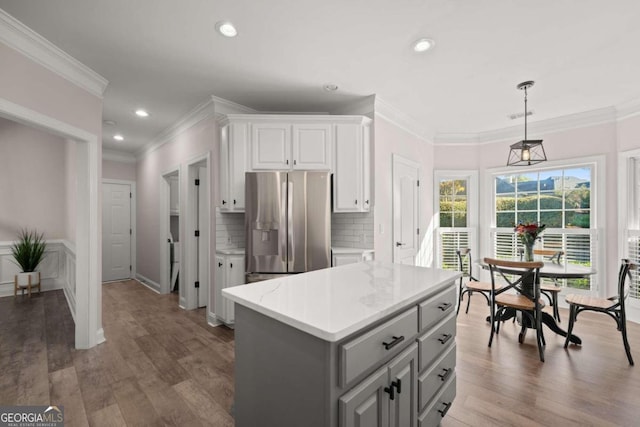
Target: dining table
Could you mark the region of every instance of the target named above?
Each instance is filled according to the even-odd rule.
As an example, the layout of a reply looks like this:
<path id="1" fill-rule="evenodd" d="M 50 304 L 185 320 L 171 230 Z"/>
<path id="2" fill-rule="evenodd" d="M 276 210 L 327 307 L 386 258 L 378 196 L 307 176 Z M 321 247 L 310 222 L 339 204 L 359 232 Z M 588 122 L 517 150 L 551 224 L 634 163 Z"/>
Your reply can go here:
<path id="1" fill-rule="evenodd" d="M 572 263 L 551 261 L 544 261 L 543 266 L 539 271 L 539 278 L 547 278 L 555 281 L 563 279 L 573 279 L 586 278 L 598 272 L 592 267 Z M 553 332 L 563 337 L 567 337 L 567 332 L 561 328 L 551 314 L 543 312 L 541 322 L 549 328 Z M 522 327 L 519 337 L 519 342 L 522 343 L 526 335 L 526 331 L 534 326 L 529 324 L 528 318 L 524 316 L 519 319 Z M 517 315 L 517 310 L 508 307 L 502 314 L 499 319 L 501 321 L 509 320 Z M 571 334 L 569 338 L 570 342 L 580 345 L 582 341 L 578 336 Z M 503 269 L 503 271 L 513 274 L 521 274 L 524 270 L 515 268 L 511 269 Z M 481 267 L 488 270 L 489 266 L 481 259 L 476 262 Z M 486 321 L 491 321 L 488 315 Z"/>

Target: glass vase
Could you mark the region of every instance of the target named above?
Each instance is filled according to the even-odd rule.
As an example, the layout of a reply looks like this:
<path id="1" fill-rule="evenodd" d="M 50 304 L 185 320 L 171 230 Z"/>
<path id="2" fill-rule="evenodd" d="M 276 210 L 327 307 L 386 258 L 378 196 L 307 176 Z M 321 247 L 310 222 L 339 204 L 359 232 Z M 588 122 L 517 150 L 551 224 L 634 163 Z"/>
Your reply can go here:
<path id="1" fill-rule="evenodd" d="M 533 250 L 534 244 L 532 243 L 525 243 L 524 246 L 524 261 L 526 262 L 530 262 L 534 261 L 534 255 Z"/>

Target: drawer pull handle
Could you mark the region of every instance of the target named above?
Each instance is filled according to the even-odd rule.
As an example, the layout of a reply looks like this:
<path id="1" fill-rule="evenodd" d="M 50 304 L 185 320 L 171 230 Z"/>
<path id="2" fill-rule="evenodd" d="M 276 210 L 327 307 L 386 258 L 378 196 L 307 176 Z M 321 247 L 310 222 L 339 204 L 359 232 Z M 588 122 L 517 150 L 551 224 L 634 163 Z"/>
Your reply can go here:
<path id="1" fill-rule="evenodd" d="M 437 340 L 442 344 L 444 344 L 450 340 L 453 336 L 452 334 L 442 334 L 442 337 Z"/>
<path id="2" fill-rule="evenodd" d="M 443 368 L 443 372 L 440 374 L 438 374 L 438 377 L 442 380 L 440 381 L 445 382 L 450 375 L 453 370 L 451 369 Z"/>
<path id="3" fill-rule="evenodd" d="M 394 400 L 395 396 L 394 387 L 393 382 L 392 385 L 390 387 L 386 387 L 382 390 L 385 390 L 383 391 L 389 394 L 389 396 L 390 400 Z"/>
<path id="4" fill-rule="evenodd" d="M 391 386 L 396 388 L 397 394 L 401 394 L 401 380 L 399 379 L 395 380 L 397 381 L 392 381 Z"/>
<path id="5" fill-rule="evenodd" d="M 437 308 L 444 312 L 452 306 L 452 303 L 441 303 Z"/>
<path id="6" fill-rule="evenodd" d="M 452 404 L 452 402 L 445 403 L 443 402 L 444 407 L 442 410 L 438 410 L 438 411 L 441 415 L 442 419 L 444 417 L 450 408 Z"/>
<path id="7" fill-rule="evenodd" d="M 389 343 L 385 342 L 381 343 L 384 345 L 386 351 L 392 348 L 404 340 L 404 336 L 398 336 L 400 337 L 394 336 L 392 336 L 393 340 L 390 342 Z"/>

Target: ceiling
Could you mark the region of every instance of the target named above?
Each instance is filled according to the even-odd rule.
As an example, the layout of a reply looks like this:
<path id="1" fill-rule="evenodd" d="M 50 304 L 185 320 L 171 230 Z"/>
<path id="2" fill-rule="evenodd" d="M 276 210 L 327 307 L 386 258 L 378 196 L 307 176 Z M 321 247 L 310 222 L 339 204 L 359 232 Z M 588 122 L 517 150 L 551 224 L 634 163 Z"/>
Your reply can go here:
<path id="1" fill-rule="evenodd" d="M 235 0 L 0 0 L 2 9 L 110 81 L 104 96 L 103 119 L 116 121 L 116 126 L 104 126 L 104 147 L 134 153 L 213 94 L 259 111 L 298 112 L 329 112 L 373 94 L 417 123 L 427 138 L 442 138 L 449 134 L 475 134 L 524 123 L 522 118 L 511 120 L 508 115 L 524 111 L 523 94 L 515 85 L 528 79 L 537 82 L 529 91 L 530 122 L 624 104 L 640 98 L 640 54 L 640 3 L 636 0 L 539 0 L 532 2 L 505 0 L 476 1 L 458 0 L 271 0 L 267 1 Z M 240 32 L 236 38 L 225 38 L 215 32 L 216 21 L 231 20 Z M 411 49 L 411 43 L 422 36 L 436 40 L 434 49 L 418 55 Z M 147 108 L 152 115 L 143 120 L 132 114 L 137 107 Z M 336 93 L 322 90 L 328 82 L 338 85 Z M 126 138 L 122 143 L 111 139 L 117 131 Z"/>

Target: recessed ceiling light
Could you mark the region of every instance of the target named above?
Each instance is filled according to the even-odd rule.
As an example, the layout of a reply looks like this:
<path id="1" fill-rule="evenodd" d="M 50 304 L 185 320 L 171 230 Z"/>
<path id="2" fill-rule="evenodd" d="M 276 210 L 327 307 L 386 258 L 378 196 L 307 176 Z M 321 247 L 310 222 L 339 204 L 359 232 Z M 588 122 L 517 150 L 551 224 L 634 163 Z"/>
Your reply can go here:
<path id="1" fill-rule="evenodd" d="M 144 118 L 149 116 L 149 114 L 146 110 L 142 109 L 137 109 L 135 112 L 136 115 Z"/>
<path id="2" fill-rule="evenodd" d="M 431 39 L 425 38 L 421 38 L 413 43 L 413 50 L 416 52 L 424 52 L 432 48 L 435 44 L 435 42 Z"/>
<path id="3" fill-rule="evenodd" d="M 115 134 L 113 137 L 113 139 L 119 141 L 123 141 L 124 139 L 124 137 L 120 134 Z"/>
<path id="4" fill-rule="evenodd" d="M 234 37 L 238 34 L 237 30 L 234 25 L 230 22 L 226 21 L 218 21 L 215 26 L 217 31 L 222 35 L 229 38 Z"/>
<path id="5" fill-rule="evenodd" d="M 325 84 L 323 87 L 324 90 L 330 92 L 336 91 L 338 90 L 338 86 L 335 84 Z"/>
<path id="6" fill-rule="evenodd" d="M 110 126 L 115 126 L 116 124 L 116 122 L 112 120 L 104 120 L 103 123 L 103 125 Z"/>

